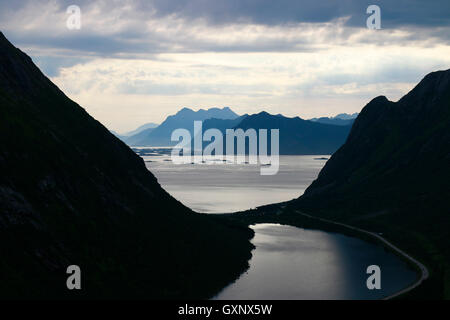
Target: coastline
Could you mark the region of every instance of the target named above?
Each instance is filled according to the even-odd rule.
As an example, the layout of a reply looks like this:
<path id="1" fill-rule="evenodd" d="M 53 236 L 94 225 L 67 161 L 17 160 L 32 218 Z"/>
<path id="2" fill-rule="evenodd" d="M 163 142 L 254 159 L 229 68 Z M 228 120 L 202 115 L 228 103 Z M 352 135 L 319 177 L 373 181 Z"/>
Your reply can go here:
<path id="1" fill-rule="evenodd" d="M 389 300 L 411 291 L 420 285 L 429 277 L 429 272 L 427 267 L 419 261 L 390 242 L 378 234 L 349 225 L 342 223 L 333 221 L 326 219 L 315 217 L 299 211 L 296 211 L 297 213 L 312 219 L 316 219 L 323 222 L 334 224 L 371 236 L 380 241 L 386 248 L 386 245 L 389 249 L 394 251 L 401 256 L 408 262 L 416 267 L 415 269 L 419 271 L 420 275 L 414 283 L 398 292 L 382 299 L 384 300 Z"/>
<path id="2" fill-rule="evenodd" d="M 346 224 L 313 216 L 296 210 L 288 210 L 288 212 L 283 211 L 285 208 L 285 203 L 278 203 L 250 210 L 222 215 L 232 220 L 238 220 L 248 225 L 263 223 L 275 223 L 308 229 L 315 229 L 330 232 L 334 232 L 354 237 L 369 242 L 373 242 L 381 245 L 396 255 L 416 271 L 417 277 L 415 281 L 405 288 L 382 299 L 383 300 L 388 300 L 396 298 L 410 292 L 420 286 L 425 280 L 429 278 L 430 273 L 427 267 L 422 263 L 377 233 L 369 231 Z"/>

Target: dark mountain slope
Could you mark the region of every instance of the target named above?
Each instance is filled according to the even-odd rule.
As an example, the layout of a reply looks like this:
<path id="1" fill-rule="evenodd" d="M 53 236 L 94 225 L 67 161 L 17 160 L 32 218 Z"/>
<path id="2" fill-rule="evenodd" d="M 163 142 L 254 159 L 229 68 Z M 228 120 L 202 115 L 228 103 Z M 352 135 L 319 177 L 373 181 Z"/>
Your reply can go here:
<path id="1" fill-rule="evenodd" d="M 292 118 L 285 117 L 281 115 L 272 115 L 266 112 L 248 116 L 239 123 L 236 127 L 245 130 L 252 128 L 256 130 L 263 129 L 279 129 L 280 153 L 286 155 L 292 154 L 303 155 L 316 155 L 331 154 L 337 150 L 345 141 L 350 131 L 351 126 L 338 126 L 319 123 L 302 119 L 298 117 Z"/>
<path id="2" fill-rule="evenodd" d="M 268 129 L 268 150 L 270 153 L 270 129 L 279 129 L 279 151 L 281 155 L 310 155 L 331 154 L 339 148 L 344 142 L 350 131 L 351 126 L 341 126 L 317 123 L 312 121 L 304 120 L 298 117 L 294 118 L 290 118 L 280 115 L 272 115 L 266 112 L 250 115 L 245 114 L 235 119 L 217 119 L 215 118 L 204 120 L 202 126 L 202 133 L 211 128 L 218 129 L 224 135 L 223 140 L 224 152 L 226 149 L 226 138 L 225 134 L 227 129 L 243 129 L 244 131 L 248 129 L 255 129 L 258 135 L 259 129 Z M 202 143 L 204 148 L 210 143 L 209 140 Z M 248 155 L 248 138 L 246 141 L 246 152 Z M 191 142 L 191 146 L 194 146 L 194 137 Z M 235 144 L 235 152 L 237 152 L 236 142 Z"/>
<path id="3" fill-rule="evenodd" d="M 409 93 L 396 103 L 388 101 L 385 97 L 377 97 L 366 106 L 356 120 L 347 141 L 329 160 L 317 178 L 299 199 L 291 204 L 295 207 L 334 219 L 353 223 L 374 231 L 381 232 L 430 265 L 437 285 L 446 285 L 432 291 L 450 297 L 450 189 L 448 185 L 450 178 L 450 70 L 430 73 Z"/>
<path id="4" fill-rule="evenodd" d="M 202 126 L 203 132 L 207 130 L 212 128 L 220 130 L 225 136 L 226 130 L 227 129 L 231 129 L 237 127 L 239 127 L 239 125 L 242 121 L 244 119 L 248 116 L 248 114 L 244 114 L 244 115 L 238 117 L 234 119 L 220 119 L 214 118 L 208 119 L 203 121 Z"/>
<path id="5" fill-rule="evenodd" d="M 201 134 L 203 139 L 203 134 L 210 129 L 217 129 L 224 135 L 223 141 L 224 151 L 226 147 L 226 139 L 225 135 L 227 129 L 232 129 L 239 126 L 239 123 L 249 115 L 245 114 L 234 119 L 223 119 L 213 118 L 202 121 L 202 130 Z M 194 142 L 197 136 L 193 136 L 190 143 L 190 148 L 194 148 Z M 207 145 L 212 142 L 206 141 L 202 141 L 201 147 L 204 149 Z"/>
<path id="6" fill-rule="evenodd" d="M 249 230 L 213 217 L 193 213 L 165 192 L 137 155 L 74 102 L 69 99 L 37 69 L 30 58 L 9 43 L 0 32 L 0 298 L 67 298 L 80 297 L 163 298 L 208 297 L 245 269 L 250 253 Z M 66 267 L 71 264 L 80 265 L 82 272 L 82 290 L 77 292 L 66 290 Z"/>

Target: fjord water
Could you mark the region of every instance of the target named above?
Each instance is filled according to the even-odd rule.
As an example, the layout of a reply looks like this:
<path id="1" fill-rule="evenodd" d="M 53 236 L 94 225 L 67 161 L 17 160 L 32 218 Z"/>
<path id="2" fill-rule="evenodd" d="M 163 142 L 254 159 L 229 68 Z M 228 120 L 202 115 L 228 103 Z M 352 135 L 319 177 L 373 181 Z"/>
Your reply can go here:
<path id="1" fill-rule="evenodd" d="M 249 268 L 241 277 L 218 294 L 214 299 L 379 299 L 399 291 L 411 284 L 416 278 L 416 274 L 398 257 L 378 246 L 344 235 L 316 230 L 309 230 L 273 224 L 260 224 L 251 227 L 256 231 L 252 243 L 257 247 L 253 250 Z M 168 154 L 148 153 L 143 156 L 147 166 L 158 179 L 161 185 L 176 198 L 195 211 L 209 213 L 221 213 L 249 209 L 260 205 L 285 201 L 300 196 L 307 187 L 317 176 L 329 156 L 280 156 L 280 168 L 278 174 L 273 176 L 260 176 L 259 165 L 243 164 L 173 164 Z M 374 264 L 381 267 L 381 290 L 368 290 L 366 284 L 367 276 L 366 271 L 367 267 Z"/>
<path id="2" fill-rule="evenodd" d="M 249 269 L 237 280 L 221 291 L 214 299 L 263 299 L 366 299 L 378 299 L 386 297 L 401 290 L 415 281 L 416 273 L 394 254 L 386 251 L 383 247 L 371 244 L 358 239 L 339 234 L 313 230 L 307 230 L 299 228 L 274 224 L 259 224 L 251 227 L 256 231 L 252 243 L 257 247 L 253 250 Z M 366 285 L 367 276 L 366 271 L 368 265 L 379 265 L 381 269 L 381 290 L 369 290 Z"/>
<path id="3" fill-rule="evenodd" d="M 210 164 L 175 164 L 171 162 L 169 155 L 152 154 L 143 156 L 148 169 L 155 175 L 164 189 L 181 202 L 195 211 L 206 213 L 224 213 L 245 210 L 266 204 L 286 201 L 300 196 L 317 175 L 329 156 L 280 156 L 279 172 L 275 175 L 265 176 L 260 175 L 260 165 L 220 163 Z"/>

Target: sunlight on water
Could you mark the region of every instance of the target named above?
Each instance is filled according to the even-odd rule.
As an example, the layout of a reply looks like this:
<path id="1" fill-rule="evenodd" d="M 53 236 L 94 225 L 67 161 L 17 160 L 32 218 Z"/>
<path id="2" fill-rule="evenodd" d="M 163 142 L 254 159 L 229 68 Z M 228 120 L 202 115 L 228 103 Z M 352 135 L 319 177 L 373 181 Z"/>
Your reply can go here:
<path id="1" fill-rule="evenodd" d="M 148 169 L 155 175 L 164 189 L 187 206 L 198 212 L 211 213 L 223 213 L 249 209 L 262 205 L 290 200 L 299 197 L 307 187 L 317 176 L 329 156 L 280 156 L 280 166 L 278 174 L 271 176 L 260 176 L 260 165 L 250 164 L 232 164 L 228 163 L 214 164 L 172 164 L 169 155 L 158 155 L 152 154 L 143 156 Z"/>

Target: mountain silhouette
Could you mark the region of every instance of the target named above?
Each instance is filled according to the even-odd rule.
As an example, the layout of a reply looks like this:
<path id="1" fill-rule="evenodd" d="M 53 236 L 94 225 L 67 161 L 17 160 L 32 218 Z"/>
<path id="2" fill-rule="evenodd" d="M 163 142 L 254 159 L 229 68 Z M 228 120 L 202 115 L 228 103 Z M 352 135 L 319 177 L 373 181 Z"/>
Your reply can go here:
<path id="1" fill-rule="evenodd" d="M 348 125 L 352 125 L 358 114 L 359 113 L 350 114 L 343 113 L 339 114 L 334 117 L 324 117 L 308 119 L 311 121 L 327 124 L 337 125 L 341 125 L 343 126 Z"/>
<path id="2" fill-rule="evenodd" d="M 449 298 L 450 252 L 450 189 L 448 185 L 450 178 L 450 70 L 430 73 L 412 90 L 397 102 L 390 101 L 384 96 L 377 97 L 365 106 L 354 123 L 346 143 L 334 153 L 317 178 L 307 189 L 304 195 L 290 205 L 321 216 L 358 225 L 373 231 L 381 232 L 408 252 L 412 253 L 432 267 L 432 276 L 423 290 L 429 290 L 424 295 L 428 297 Z"/>
<path id="3" fill-rule="evenodd" d="M 129 137 L 125 138 L 124 141 L 131 146 L 173 146 L 177 144 L 177 142 L 171 141 L 171 135 L 173 131 L 179 128 L 183 128 L 189 130 L 192 138 L 193 134 L 194 121 L 201 121 L 212 118 L 233 120 L 240 117 L 228 107 L 223 108 L 211 108 L 206 110 L 202 109 L 195 111 L 188 108 L 183 108 L 174 115 L 169 116 L 160 126 L 150 130 L 145 130 Z"/>
<path id="4" fill-rule="evenodd" d="M 194 213 L 164 191 L 156 179 L 146 168 L 143 160 L 55 86 L 33 63 L 30 58 L 14 46 L 0 32 L 0 293 L 0 298 L 54 298 L 61 299 L 84 298 L 205 298 L 210 297 L 245 270 L 250 253 L 249 230 L 221 218 Z M 69 265 L 79 265 L 82 271 L 82 290 L 69 291 L 66 287 L 66 270 Z"/>
<path id="5" fill-rule="evenodd" d="M 350 131 L 351 125 L 339 126 L 319 123 L 308 120 L 304 120 L 298 117 L 294 118 L 289 118 L 280 114 L 276 115 L 272 115 L 264 111 L 257 114 L 251 115 L 246 114 L 235 119 L 227 120 L 214 118 L 203 121 L 202 127 L 203 133 L 207 130 L 212 128 L 220 130 L 224 136 L 223 140 L 224 152 L 226 149 L 226 130 L 230 129 L 234 130 L 241 129 L 245 131 L 249 129 L 254 129 L 259 137 L 259 129 L 268 129 L 268 151 L 271 152 L 270 133 L 270 129 L 279 129 L 279 151 L 280 155 L 326 155 L 331 154 L 339 148 L 345 141 Z M 204 149 L 210 142 L 206 141 L 201 145 Z M 246 140 L 246 152 L 248 155 L 248 140 Z M 191 142 L 191 146 L 194 146 L 194 137 Z M 237 151 L 237 146 L 235 142 L 235 154 Z"/>
<path id="6" fill-rule="evenodd" d="M 298 117 L 292 118 L 285 117 L 281 115 L 272 115 L 266 112 L 262 112 L 257 114 L 248 116 L 243 119 L 235 129 L 240 128 L 244 130 L 252 128 L 256 130 L 263 129 L 279 129 L 279 152 L 283 155 L 324 155 L 331 154 L 337 150 L 345 141 L 350 131 L 351 126 L 339 126 L 324 124 L 302 119 Z"/>

